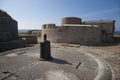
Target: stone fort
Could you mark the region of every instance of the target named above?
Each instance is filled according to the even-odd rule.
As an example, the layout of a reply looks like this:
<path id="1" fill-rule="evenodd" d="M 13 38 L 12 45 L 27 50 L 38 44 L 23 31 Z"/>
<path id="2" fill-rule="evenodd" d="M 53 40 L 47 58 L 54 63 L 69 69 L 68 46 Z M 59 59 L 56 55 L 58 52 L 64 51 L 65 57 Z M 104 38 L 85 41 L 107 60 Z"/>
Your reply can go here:
<path id="1" fill-rule="evenodd" d="M 49 40 L 54 43 L 70 43 L 74 44 L 89 45 L 95 45 L 106 42 L 112 42 L 113 40 L 113 35 L 115 27 L 115 20 L 102 20 L 86 21 L 82 21 L 82 19 L 81 18 L 73 17 L 64 17 L 66 18 L 62 18 L 61 25 L 62 26 L 57 26 L 54 24 L 43 24 L 42 27 L 42 37 L 45 33 L 46 35 L 47 33 L 48 39 Z"/>

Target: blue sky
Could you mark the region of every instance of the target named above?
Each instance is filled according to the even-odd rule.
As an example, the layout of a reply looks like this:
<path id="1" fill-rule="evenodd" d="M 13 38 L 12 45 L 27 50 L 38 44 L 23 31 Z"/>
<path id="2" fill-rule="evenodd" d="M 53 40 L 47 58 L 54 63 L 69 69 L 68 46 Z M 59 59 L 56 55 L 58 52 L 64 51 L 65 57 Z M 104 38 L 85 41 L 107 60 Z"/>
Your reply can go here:
<path id="1" fill-rule="evenodd" d="M 1 9 L 5 11 L 13 17 L 11 18 L 13 18 L 18 21 L 18 28 L 21 29 L 41 29 L 41 25 L 47 23 L 54 23 L 58 25 L 62 24 L 61 23 L 61 18 L 71 16 L 79 17 L 82 18 L 83 21 L 88 20 L 98 20 L 102 19 L 109 20 L 116 20 L 116 30 L 119 30 L 120 32 L 120 0 L 0 0 L 0 9 Z"/>

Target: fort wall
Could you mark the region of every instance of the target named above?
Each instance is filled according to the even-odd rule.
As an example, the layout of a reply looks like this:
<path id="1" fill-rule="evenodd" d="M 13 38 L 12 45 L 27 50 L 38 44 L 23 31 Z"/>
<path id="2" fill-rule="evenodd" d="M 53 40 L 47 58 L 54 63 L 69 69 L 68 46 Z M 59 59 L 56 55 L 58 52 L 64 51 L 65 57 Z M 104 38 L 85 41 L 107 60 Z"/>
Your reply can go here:
<path id="1" fill-rule="evenodd" d="M 3 51 L 4 51 L 17 48 L 24 47 L 25 47 L 26 43 L 25 40 L 20 39 L 18 36 L 18 28 L 17 21 L 16 21 L 4 11 L 0 10 L 0 52 Z"/>
<path id="2" fill-rule="evenodd" d="M 12 40 L 18 38 L 18 28 L 17 21 L 16 21 L 9 17 L 0 17 L 0 33 L 1 37 L 0 35 L 0 41 L 5 41 Z"/>
<path id="3" fill-rule="evenodd" d="M 113 35 L 115 27 L 115 21 L 113 20 L 98 20 L 94 21 L 85 21 L 84 24 L 87 24 L 94 25 L 92 24 L 99 25 L 102 31 L 102 37 L 101 35 L 102 39 L 101 37 L 103 43 L 104 42 L 112 42 L 113 40 Z"/>
<path id="4" fill-rule="evenodd" d="M 86 25 L 82 26 L 66 26 L 52 27 L 42 28 L 42 36 L 45 34 L 49 35 L 48 36 L 48 40 L 49 40 L 54 43 L 71 43 L 76 44 L 91 45 L 95 45 L 100 43 L 101 41 L 100 37 L 101 35 L 101 31 L 99 27 L 89 26 Z"/>
<path id="5" fill-rule="evenodd" d="M 43 39 L 43 35 L 46 34 L 48 35 L 48 40 L 49 40 L 54 43 L 54 42 L 57 43 L 72 43 L 76 44 L 91 45 L 95 45 L 99 44 L 103 42 L 112 42 L 113 40 L 113 34 L 115 27 L 115 21 L 113 20 L 105 20 L 89 21 L 84 21 L 83 23 L 81 18 L 73 17 L 65 17 L 64 19 L 63 17 L 61 22 L 62 22 L 61 26 L 57 26 L 54 24 L 46 24 L 42 25 L 42 37 Z"/>

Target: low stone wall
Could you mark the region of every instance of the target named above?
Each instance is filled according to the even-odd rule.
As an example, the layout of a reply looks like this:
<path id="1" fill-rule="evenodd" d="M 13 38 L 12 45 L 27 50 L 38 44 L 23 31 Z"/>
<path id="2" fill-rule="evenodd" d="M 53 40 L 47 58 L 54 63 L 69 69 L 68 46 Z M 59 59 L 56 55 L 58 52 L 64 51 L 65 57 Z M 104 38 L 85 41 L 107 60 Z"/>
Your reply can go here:
<path id="1" fill-rule="evenodd" d="M 34 36 L 40 37 L 41 35 L 41 30 L 29 30 L 28 33 Z"/>
<path id="2" fill-rule="evenodd" d="M 114 42 L 120 43 L 120 34 L 115 34 L 113 38 L 114 40 Z"/>
<path id="3" fill-rule="evenodd" d="M 23 36 L 18 36 L 21 38 L 25 39 L 27 44 L 34 44 L 38 43 L 37 38 L 37 36 L 30 35 L 27 35 Z"/>
<path id="4" fill-rule="evenodd" d="M 16 40 L 4 42 L 0 42 L 0 52 L 4 51 L 18 48 L 23 47 L 27 46 L 26 45 L 26 44 L 25 40 L 19 39 L 20 40 Z"/>

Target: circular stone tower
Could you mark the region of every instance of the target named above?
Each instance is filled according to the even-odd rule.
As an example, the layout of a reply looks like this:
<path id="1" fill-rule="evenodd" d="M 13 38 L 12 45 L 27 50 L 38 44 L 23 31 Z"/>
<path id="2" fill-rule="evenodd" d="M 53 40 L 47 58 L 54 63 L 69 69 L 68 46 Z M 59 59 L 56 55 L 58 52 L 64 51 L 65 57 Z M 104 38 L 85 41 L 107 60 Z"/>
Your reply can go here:
<path id="1" fill-rule="evenodd" d="M 81 24 L 81 20 L 83 20 L 81 18 L 73 17 L 65 17 L 64 19 L 63 17 L 61 23 L 62 21 L 62 25 L 65 24 Z"/>

